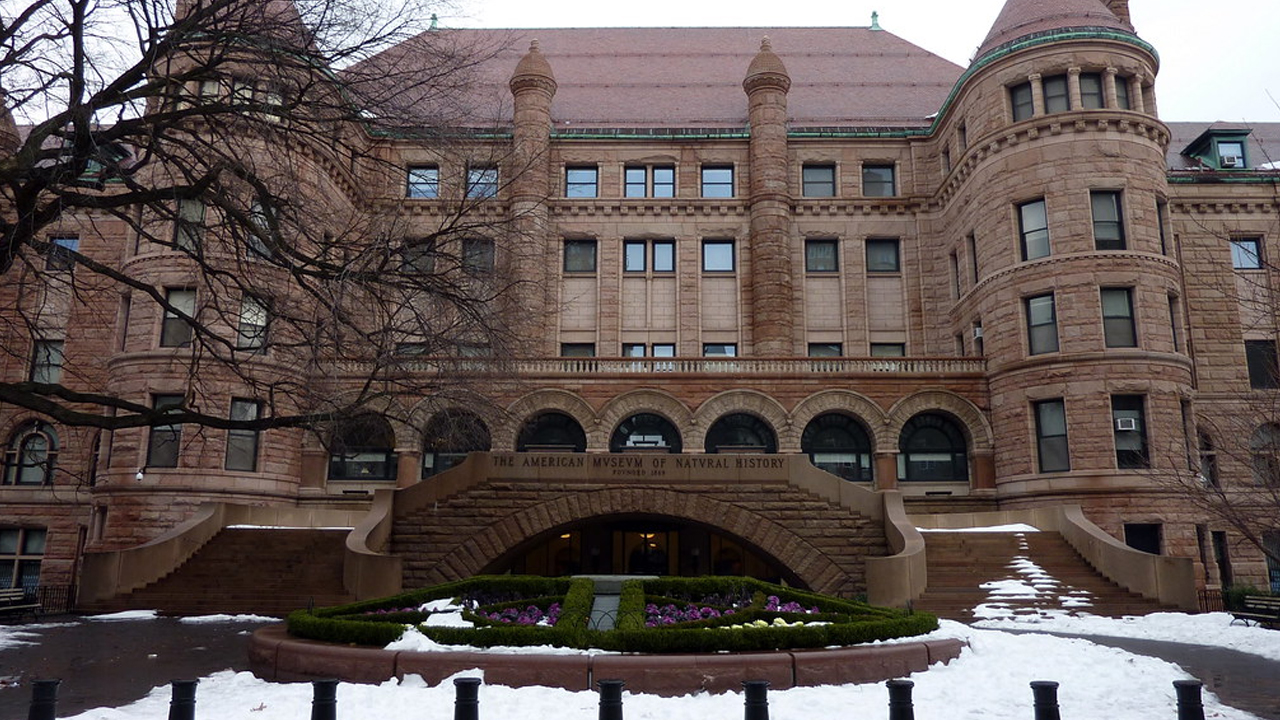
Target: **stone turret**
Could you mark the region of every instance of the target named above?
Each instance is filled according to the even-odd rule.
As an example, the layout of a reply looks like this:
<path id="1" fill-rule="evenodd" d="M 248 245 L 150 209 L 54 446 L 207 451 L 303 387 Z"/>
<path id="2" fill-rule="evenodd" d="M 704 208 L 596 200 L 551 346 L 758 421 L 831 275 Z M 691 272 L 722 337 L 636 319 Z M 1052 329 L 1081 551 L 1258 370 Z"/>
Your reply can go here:
<path id="1" fill-rule="evenodd" d="M 515 258 L 508 252 L 508 271 L 522 289 L 513 294 L 515 305 L 509 310 L 522 320 L 515 323 L 519 336 L 530 345 L 523 351 L 534 354 L 554 354 L 554 334 L 543 331 L 552 324 L 548 312 L 555 307 L 554 284 L 549 274 L 556 265 L 557 246 L 545 230 L 548 225 L 549 168 L 551 108 L 557 85 L 551 66 L 534 39 L 508 82 L 513 98 L 513 154 L 506 169 L 511 213 L 518 241 L 526 247 L 520 258 Z"/>
<path id="2" fill-rule="evenodd" d="M 772 50 L 767 36 L 749 66 L 743 85 L 748 97 L 748 117 L 750 132 L 750 239 L 746 254 L 750 267 L 747 295 L 753 354 L 773 356 L 794 354 L 793 321 L 796 313 L 793 304 L 792 262 L 789 238 L 791 197 L 788 188 L 787 94 L 792 82 L 781 60 Z"/>

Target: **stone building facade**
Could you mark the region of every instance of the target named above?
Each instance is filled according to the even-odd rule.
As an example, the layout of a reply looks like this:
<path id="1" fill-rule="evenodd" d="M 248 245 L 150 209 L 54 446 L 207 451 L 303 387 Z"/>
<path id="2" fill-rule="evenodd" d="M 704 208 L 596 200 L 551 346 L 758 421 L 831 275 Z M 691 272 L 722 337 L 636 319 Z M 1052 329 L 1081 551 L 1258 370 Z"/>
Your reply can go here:
<path id="1" fill-rule="evenodd" d="M 473 402 L 408 396 L 371 409 L 348 453 L 302 429 L 255 433 L 248 469 L 228 470 L 229 431 L 184 428 L 172 468 L 155 462 L 157 434 L 141 428 L 107 433 L 49 424 L 30 412 L 0 406 L 7 470 L 0 491 L 0 583 L 75 584 L 84 555 L 121 550 L 170 535 L 204 503 L 363 512 L 377 490 L 453 482 L 427 509 L 407 509 L 377 549 L 404 559 L 403 583 L 434 582 L 473 572 L 744 572 L 849 594 L 867 591 L 864 560 L 896 552 L 874 510 L 864 515 L 797 456 L 735 476 L 743 461 L 794 454 L 867 494 L 899 494 L 912 516 L 1078 505 L 1102 531 L 1139 549 L 1193 560 L 1199 585 L 1280 583 L 1280 574 L 1232 528 L 1189 503 L 1176 478 L 1213 471 L 1215 483 L 1252 483 L 1251 459 L 1270 448 L 1276 327 L 1268 294 L 1279 259 L 1276 173 L 1263 154 L 1277 127 L 1167 124 L 1156 113 L 1157 53 L 1133 32 L 1125 0 L 1009 1 L 968 68 L 959 68 L 878 28 L 545 30 L 512 32 L 483 69 L 508 105 L 501 164 L 478 165 L 416 139 L 367 138 L 396 170 L 359 177 L 315 163 L 309 180 L 316 196 L 359 212 L 397 214 L 412 234 L 438 223 L 442 198 L 492 183 L 494 194 L 474 211 L 511 220 L 525 244 L 518 256 L 489 258 L 522 280 L 526 348 L 515 358 L 472 357 L 459 372 L 480 378 L 484 396 Z M 187 386 L 189 369 L 160 340 L 166 320 L 153 304 L 123 309 L 118 294 L 89 287 L 73 299 L 48 286 L 38 290 L 66 369 L 143 400 Z M 68 217 L 61 226 L 82 252 L 188 283 L 182 259 L 134 244 L 129 227 Z M 236 398 L 235 378 L 210 369 L 197 385 L 219 407 Z M 0 359 L 5 378 L 28 376 L 34 369 L 15 354 Z M 536 472 L 477 472 L 536 456 Z M 33 300 L 14 285 L 3 290 L 6 311 Z M 353 185 L 376 189 L 374 207 L 355 207 Z M 1253 456 L 1225 452 L 1236 439 L 1257 436 Z M 252 360 L 251 372 L 284 372 L 269 355 Z M 56 453 L 56 473 L 23 461 Z"/>

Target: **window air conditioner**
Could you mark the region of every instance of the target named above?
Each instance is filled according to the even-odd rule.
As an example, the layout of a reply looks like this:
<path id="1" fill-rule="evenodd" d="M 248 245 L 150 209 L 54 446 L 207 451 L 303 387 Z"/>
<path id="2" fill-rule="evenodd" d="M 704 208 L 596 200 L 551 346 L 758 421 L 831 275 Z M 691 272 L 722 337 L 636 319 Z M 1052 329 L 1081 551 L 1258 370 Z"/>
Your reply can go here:
<path id="1" fill-rule="evenodd" d="M 1115 427 L 1117 431 L 1137 431 L 1137 418 L 1117 418 L 1115 421 Z"/>
<path id="2" fill-rule="evenodd" d="M 983 339 L 984 335 L 982 326 L 975 326 L 972 333 L 975 340 Z"/>
<path id="3" fill-rule="evenodd" d="M 1228 155 L 1230 156 L 1224 156 L 1220 158 L 1220 165 L 1224 168 L 1235 168 L 1242 165 L 1241 158 L 1238 156 Z"/>

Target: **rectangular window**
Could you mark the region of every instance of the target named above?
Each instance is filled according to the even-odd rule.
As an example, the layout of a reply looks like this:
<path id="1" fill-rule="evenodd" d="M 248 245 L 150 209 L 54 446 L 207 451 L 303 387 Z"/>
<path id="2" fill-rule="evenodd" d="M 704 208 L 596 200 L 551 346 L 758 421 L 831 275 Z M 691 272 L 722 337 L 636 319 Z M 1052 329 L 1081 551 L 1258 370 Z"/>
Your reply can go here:
<path id="1" fill-rule="evenodd" d="M 652 241 L 638 240 L 626 240 L 624 244 L 624 272 L 644 272 L 651 266 L 654 273 L 669 273 L 674 271 L 674 240 L 656 240 Z M 650 266 L 649 257 L 651 251 L 652 261 Z"/>
<path id="2" fill-rule="evenodd" d="M 491 273 L 494 268 L 494 246 L 493 241 L 486 238 L 464 238 L 461 245 L 462 249 L 462 267 L 465 273 L 473 275 L 481 275 Z"/>
<path id="3" fill-rule="evenodd" d="M 1030 297 L 1025 300 L 1025 308 L 1027 319 L 1029 346 L 1029 353 L 1033 355 L 1058 351 L 1058 340 L 1054 299 L 1054 295 L 1050 293 L 1045 295 Z"/>
<path id="4" fill-rule="evenodd" d="M 269 303 L 262 298 L 246 295 L 242 300 L 239 316 L 237 338 L 237 349 L 249 351 L 253 354 L 266 354 L 267 337 L 269 318 Z"/>
<path id="5" fill-rule="evenodd" d="M 1112 395 L 1111 400 L 1113 429 L 1117 468 L 1122 469 L 1135 469 L 1146 468 L 1150 466 L 1145 426 L 1144 395 Z"/>
<path id="6" fill-rule="evenodd" d="M 733 272 L 735 268 L 734 243 L 730 240 L 703 240 L 703 272 Z"/>
<path id="7" fill-rule="evenodd" d="M 737 344 L 703 344 L 703 356 L 708 357 L 737 357 Z"/>
<path id="8" fill-rule="evenodd" d="M 1236 238 L 1230 240 L 1232 264 L 1235 269 L 1261 269 L 1261 239 L 1256 237 L 1250 238 Z"/>
<path id="9" fill-rule="evenodd" d="M 901 343 L 871 343 L 870 348 L 870 353 L 871 357 L 903 357 L 906 355 L 905 344 Z"/>
<path id="10" fill-rule="evenodd" d="M 1251 389 L 1272 389 L 1280 387 L 1277 377 L 1279 370 L 1276 345 L 1274 340 L 1246 340 L 1244 344 L 1250 384 Z"/>
<path id="11" fill-rule="evenodd" d="M 1103 80 L 1102 75 L 1097 73 L 1082 73 L 1079 78 L 1081 93 L 1081 104 L 1083 109 L 1101 109 L 1105 107 L 1105 100 Z"/>
<path id="12" fill-rule="evenodd" d="M 565 198 L 593 198 L 598 197 L 598 169 L 593 166 L 590 167 L 570 167 L 565 170 Z"/>
<path id="13" fill-rule="evenodd" d="M 802 170 L 802 193 L 804 197 L 832 197 L 836 195 L 835 174 L 835 165 L 803 165 Z"/>
<path id="14" fill-rule="evenodd" d="M 807 272 L 838 272 L 838 241 L 831 239 L 811 239 L 805 241 L 805 259 Z"/>
<path id="15" fill-rule="evenodd" d="M 956 252 L 949 253 L 949 266 L 951 283 L 951 296 L 952 300 L 958 300 L 961 290 L 960 278 L 959 259 Z"/>
<path id="16" fill-rule="evenodd" d="M 1127 110 L 1131 110 L 1130 89 L 1130 82 L 1129 78 L 1122 76 L 1117 76 L 1115 80 L 1116 89 L 1117 105 L 1117 109 Z"/>
<path id="17" fill-rule="evenodd" d="M 809 357 L 822 358 L 839 357 L 843 356 L 843 347 L 841 343 L 809 343 L 807 350 Z"/>
<path id="18" fill-rule="evenodd" d="M 179 424 L 154 426 L 150 428 L 146 459 L 146 467 L 169 468 L 177 467 L 181 442 L 182 426 Z M 160 394 L 153 396 L 152 407 L 158 410 L 177 409 L 182 405 L 183 396 L 175 394 Z"/>
<path id="19" fill-rule="evenodd" d="M 734 197 L 734 169 L 730 166 L 703 166 L 701 170 L 701 196 L 705 198 L 729 198 Z"/>
<path id="20" fill-rule="evenodd" d="M 1047 210 L 1044 198 L 1018 205 L 1020 241 L 1023 261 L 1029 261 L 1049 256 L 1051 252 L 1047 222 Z"/>
<path id="21" fill-rule="evenodd" d="M 595 347 L 594 343 L 562 343 L 560 347 L 560 356 L 568 358 L 580 358 L 595 357 Z"/>
<path id="22" fill-rule="evenodd" d="M 1224 140 L 1218 140 L 1216 145 L 1219 162 L 1219 167 L 1225 169 L 1243 169 L 1247 167 L 1245 160 L 1243 142 L 1234 140 L 1230 141 Z"/>
<path id="23" fill-rule="evenodd" d="M 21 588 L 33 592 L 39 585 L 40 566 L 45 549 L 47 537 L 47 530 L 42 528 L 0 528 L 0 589 Z"/>
<path id="24" fill-rule="evenodd" d="M 1124 250 L 1126 245 L 1121 210 L 1121 193 L 1114 191 L 1092 191 L 1090 193 L 1095 244 L 1097 250 Z"/>
<path id="25" fill-rule="evenodd" d="M 595 240 L 565 240 L 564 245 L 564 252 L 563 267 L 565 273 L 596 273 L 597 265 L 596 255 L 597 245 Z"/>
<path id="26" fill-rule="evenodd" d="M 1168 300 L 1169 316 L 1172 338 L 1173 351 L 1177 352 L 1181 350 L 1178 315 L 1178 301 L 1176 296 L 1169 295 Z"/>
<path id="27" fill-rule="evenodd" d="M 36 340 L 34 344 L 29 378 L 30 382 L 54 384 L 61 381 L 64 362 L 64 340 Z"/>
<path id="28" fill-rule="evenodd" d="M 657 198 L 671 198 L 675 196 L 675 166 L 664 166 L 634 166 L 626 167 L 624 171 L 624 196 L 630 198 L 650 197 Z"/>
<path id="29" fill-rule="evenodd" d="M 1166 218 L 1168 210 L 1167 202 L 1159 199 L 1156 204 L 1158 232 L 1160 244 L 1160 250 L 1162 254 L 1168 255 L 1169 251 L 1166 233 Z"/>
<path id="30" fill-rule="evenodd" d="M 891 197 L 897 195 L 895 179 L 895 167 L 890 165 L 864 164 L 862 171 L 862 183 L 863 195 L 867 197 Z"/>
<path id="31" fill-rule="evenodd" d="M 643 343 L 624 343 L 622 346 L 622 356 L 635 358 L 646 356 L 646 345 Z"/>
<path id="32" fill-rule="evenodd" d="M 166 308 L 163 314 L 160 343 L 160 347 L 184 347 L 190 345 L 192 338 L 192 327 L 187 319 L 177 314 L 180 312 L 188 317 L 195 317 L 196 291 L 188 289 L 167 289 L 166 294 L 166 301 L 172 309 Z"/>
<path id="33" fill-rule="evenodd" d="M 466 198 L 485 199 L 497 197 L 499 185 L 499 172 L 497 167 L 473 167 L 468 169 L 465 193 Z"/>
<path id="34" fill-rule="evenodd" d="M 434 166 L 416 166 L 407 168 L 406 189 L 406 197 L 412 199 L 433 199 L 439 197 L 439 169 Z"/>
<path id="35" fill-rule="evenodd" d="M 866 243 L 867 263 L 867 273 L 895 273 L 900 271 L 899 244 L 898 239 L 868 239 Z"/>
<path id="36" fill-rule="evenodd" d="M 1013 119 L 1016 122 L 1030 119 L 1034 113 L 1033 93 L 1031 83 L 1027 82 L 1009 88 Z"/>
<path id="37" fill-rule="evenodd" d="M 45 270 L 55 272 L 72 272 L 75 262 L 73 254 L 78 252 L 79 242 L 78 236 L 70 235 L 52 236 L 49 240 L 50 246 L 46 257 Z"/>
<path id="38" fill-rule="evenodd" d="M 1064 401 L 1061 399 L 1038 401 L 1033 404 L 1036 426 L 1036 432 L 1040 472 L 1064 472 L 1070 470 L 1070 464 Z"/>
<path id="39" fill-rule="evenodd" d="M 1071 110 L 1067 75 L 1059 75 L 1043 78 L 1043 88 L 1045 108 L 1046 113 L 1054 113 L 1065 112 Z"/>
<path id="40" fill-rule="evenodd" d="M 976 237 L 974 233 L 971 233 L 966 236 L 966 253 L 969 259 L 971 283 L 976 286 L 979 278 L 979 266 L 976 248 Z"/>
<path id="41" fill-rule="evenodd" d="M 401 257 L 400 272 L 406 274 L 429 275 L 433 273 L 435 269 L 436 252 L 433 239 L 428 238 L 406 238 L 401 249 Z"/>
<path id="42" fill-rule="evenodd" d="M 228 430 L 228 438 L 224 466 L 228 470 L 252 472 L 256 471 L 259 440 L 259 431 L 247 429 L 234 428 Z M 260 418 L 260 405 L 256 401 L 232 398 L 229 418 L 234 421 L 252 421 Z"/>
<path id="43" fill-rule="evenodd" d="M 1137 347 L 1136 332 L 1132 301 L 1132 290 L 1128 288 L 1101 288 L 1101 299 L 1105 346 L 1109 348 Z"/>
<path id="44" fill-rule="evenodd" d="M 651 347 L 651 353 L 652 357 L 672 358 L 676 356 L 675 349 L 675 345 L 670 343 L 654 343 Z"/>
<path id="45" fill-rule="evenodd" d="M 200 246 L 206 210 L 205 204 L 201 200 L 188 199 L 178 200 L 173 239 L 175 249 L 192 252 Z"/>

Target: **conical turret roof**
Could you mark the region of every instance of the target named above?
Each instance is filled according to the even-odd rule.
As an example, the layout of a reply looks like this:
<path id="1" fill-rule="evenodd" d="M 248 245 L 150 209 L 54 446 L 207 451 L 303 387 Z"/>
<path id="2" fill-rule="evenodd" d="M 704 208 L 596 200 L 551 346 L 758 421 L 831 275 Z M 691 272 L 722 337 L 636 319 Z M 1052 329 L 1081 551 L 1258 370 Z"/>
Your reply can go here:
<path id="1" fill-rule="evenodd" d="M 1102 0 L 1007 0 L 999 16 L 975 55 L 976 59 L 1007 43 L 1035 34 L 1068 28 L 1091 27 L 1110 29 L 1132 34 L 1132 28 L 1113 13 Z"/>

